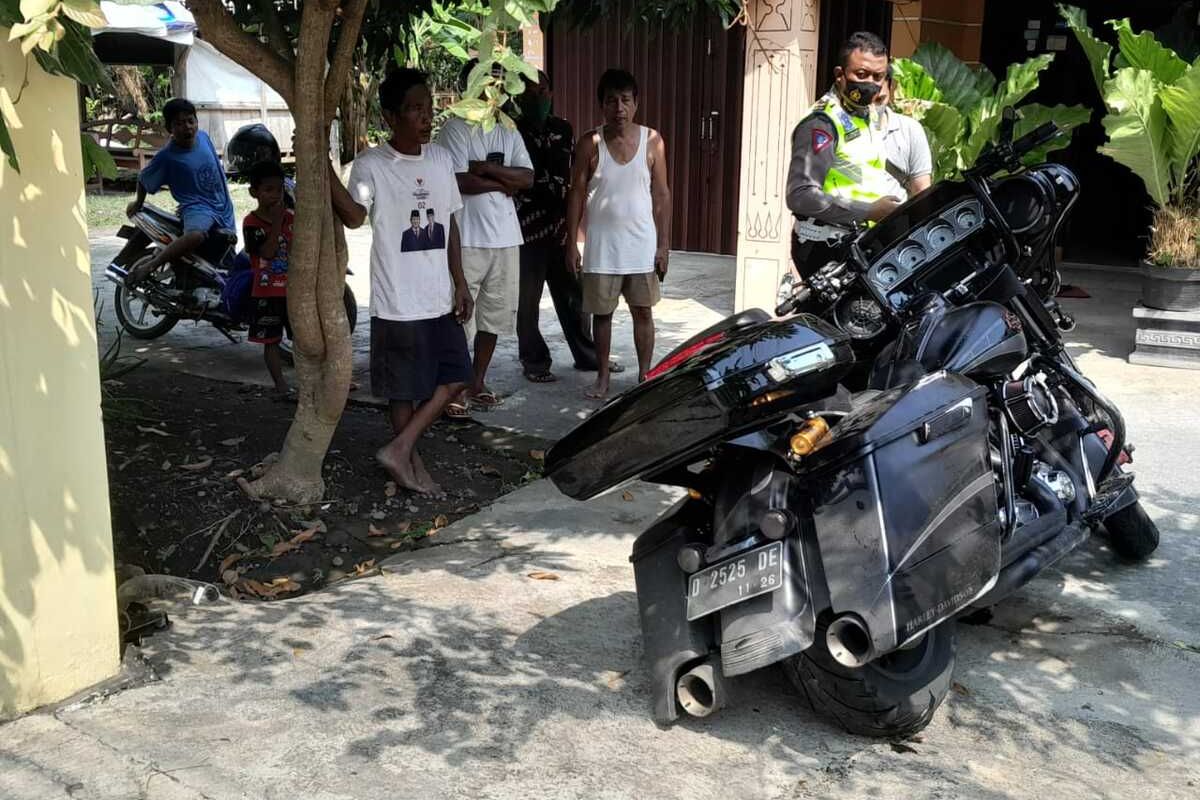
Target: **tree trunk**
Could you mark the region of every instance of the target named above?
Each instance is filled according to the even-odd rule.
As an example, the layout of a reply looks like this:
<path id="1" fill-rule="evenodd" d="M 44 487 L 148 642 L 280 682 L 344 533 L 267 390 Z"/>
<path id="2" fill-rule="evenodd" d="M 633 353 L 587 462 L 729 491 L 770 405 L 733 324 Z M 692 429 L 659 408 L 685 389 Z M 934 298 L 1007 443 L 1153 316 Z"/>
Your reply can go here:
<path id="1" fill-rule="evenodd" d="M 324 85 L 325 61 L 336 5 L 310 2 L 304 4 L 296 54 L 294 100 L 291 109 L 294 118 L 297 183 L 294 233 L 289 260 L 288 313 L 292 328 L 298 393 L 297 411 L 278 460 L 261 479 L 243 486 L 251 496 L 283 498 L 298 503 L 313 503 L 323 498 L 325 486 L 321 471 L 324 458 L 345 405 L 351 377 L 352 357 L 350 333 L 343 305 L 346 260 L 344 243 L 339 249 L 340 231 L 335 229 L 328 179 L 328 133 Z"/>

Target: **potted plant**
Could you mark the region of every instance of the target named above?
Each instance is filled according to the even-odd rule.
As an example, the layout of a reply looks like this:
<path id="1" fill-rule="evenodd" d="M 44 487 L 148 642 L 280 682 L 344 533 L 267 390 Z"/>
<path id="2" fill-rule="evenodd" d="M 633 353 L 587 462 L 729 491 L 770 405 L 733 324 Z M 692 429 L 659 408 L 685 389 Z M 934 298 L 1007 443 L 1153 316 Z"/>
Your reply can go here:
<path id="1" fill-rule="evenodd" d="M 1134 309 L 1139 322 L 1138 345 L 1163 358 L 1130 359 L 1141 362 L 1179 364 L 1190 359 L 1200 366 L 1200 265 L 1200 59 L 1190 64 L 1148 32 L 1135 34 L 1128 19 L 1108 21 L 1118 37 L 1115 58 L 1112 46 L 1094 36 L 1081 9 L 1060 4 L 1059 9 L 1090 61 L 1092 72 L 1108 111 L 1102 123 L 1109 138 L 1102 152 L 1140 176 L 1156 208 L 1146 256 L 1143 262 L 1142 309 Z M 1147 308 L 1167 312 L 1186 312 L 1182 315 L 1147 312 Z"/>

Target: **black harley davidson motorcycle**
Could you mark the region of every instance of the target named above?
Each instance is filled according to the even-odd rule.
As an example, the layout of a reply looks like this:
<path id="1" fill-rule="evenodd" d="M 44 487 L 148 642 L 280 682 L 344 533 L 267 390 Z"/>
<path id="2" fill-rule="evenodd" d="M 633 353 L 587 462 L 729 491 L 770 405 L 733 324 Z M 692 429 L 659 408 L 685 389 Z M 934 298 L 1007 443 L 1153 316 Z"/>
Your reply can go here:
<path id="1" fill-rule="evenodd" d="M 778 663 L 815 706 L 853 733 L 877 736 L 903 736 L 924 728 L 951 687 L 958 616 L 996 604 L 1103 528 L 1120 557 L 1145 559 L 1158 545 L 1158 530 L 1140 505 L 1127 467 L 1132 451 L 1121 414 L 1076 367 L 1061 338 L 1075 323 L 1055 302 L 1054 239 L 1079 193 L 1078 180 L 1060 164 L 1022 168 L 1021 157 L 1060 134 L 1052 122 L 1013 142 L 1014 115 L 1006 114 L 1000 137 L 961 182 L 942 182 L 908 201 L 879 225 L 844 236 L 840 259 L 826 265 L 770 315 L 757 309 L 735 315 L 694 337 L 665 358 L 642 384 L 611 401 L 554 446 L 546 458 L 547 474 L 564 494 L 583 501 L 633 479 L 685 487 L 689 493 L 636 540 L 632 555 L 646 658 L 652 675 L 654 717 L 665 724 L 686 713 L 704 717 L 725 704 L 727 679 Z"/>

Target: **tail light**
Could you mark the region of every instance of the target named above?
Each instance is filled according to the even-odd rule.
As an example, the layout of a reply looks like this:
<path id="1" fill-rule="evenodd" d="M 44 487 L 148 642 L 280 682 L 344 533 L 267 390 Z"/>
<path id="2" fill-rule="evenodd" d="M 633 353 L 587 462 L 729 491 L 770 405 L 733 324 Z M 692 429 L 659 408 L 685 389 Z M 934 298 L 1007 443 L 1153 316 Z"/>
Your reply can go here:
<path id="1" fill-rule="evenodd" d="M 727 338 L 727 334 L 723 332 L 718 332 L 704 338 L 670 355 L 646 373 L 646 379 L 650 380 L 668 372 L 687 360 Z"/>

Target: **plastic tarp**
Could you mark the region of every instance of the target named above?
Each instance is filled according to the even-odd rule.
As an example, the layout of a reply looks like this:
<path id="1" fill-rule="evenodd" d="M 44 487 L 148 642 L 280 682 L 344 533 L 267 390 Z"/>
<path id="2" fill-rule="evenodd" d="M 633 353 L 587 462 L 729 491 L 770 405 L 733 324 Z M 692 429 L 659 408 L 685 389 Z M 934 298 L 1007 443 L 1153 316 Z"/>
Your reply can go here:
<path id="1" fill-rule="evenodd" d="M 262 101 L 261 92 L 265 90 L 267 107 L 271 109 L 287 109 L 284 99 L 258 78 L 235 62 L 226 57 L 202 39 L 197 39 L 188 52 L 185 64 L 186 96 L 194 103 L 221 106 L 233 106 L 251 103 L 256 109 Z"/>
<path id="2" fill-rule="evenodd" d="M 178 45 L 189 46 L 193 44 L 196 25 L 194 17 L 181 3 L 171 0 L 151 5 L 127 5 L 101 0 L 100 6 L 108 21 L 108 26 L 93 30 L 94 35 L 106 33 L 134 33 L 171 42 Z"/>

